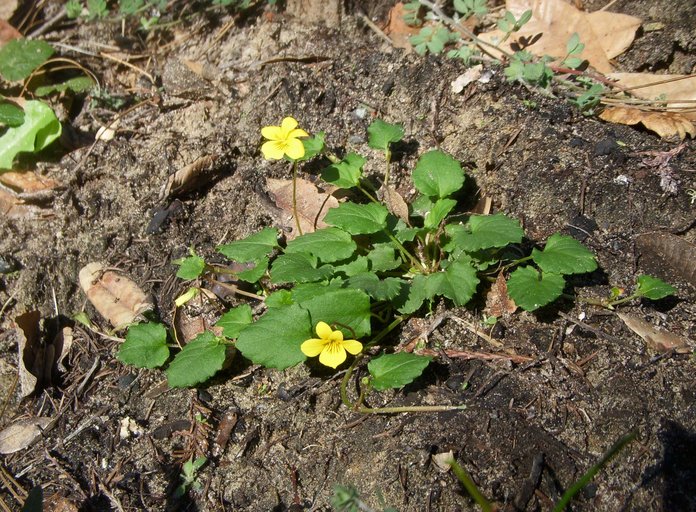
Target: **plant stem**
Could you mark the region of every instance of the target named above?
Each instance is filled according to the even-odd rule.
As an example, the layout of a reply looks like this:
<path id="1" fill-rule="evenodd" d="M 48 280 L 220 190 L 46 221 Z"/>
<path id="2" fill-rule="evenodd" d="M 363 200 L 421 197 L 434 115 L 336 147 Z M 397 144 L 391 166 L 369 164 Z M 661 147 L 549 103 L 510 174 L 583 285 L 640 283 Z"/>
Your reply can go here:
<path id="1" fill-rule="evenodd" d="M 298 232 L 299 236 L 303 234 L 303 232 L 300 224 L 300 220 L 297 211 L 297 161 L 293 161 L 293 167 L 292 190 L 292 208 L 293 214 Z"/>
<path id="2" fill-rule="evenodd" d="M 389 232 L 388 229 L 384 228 L 383 231 L 397 247 L 403 256 L 410 261 L 412 265 L 417 267 L 423 272 L 427 272 L 427 268 L 419 259 L 414 256 L 400 243 L 396 237 Z"/>
<path id="3" fill-rule="evenodd" d="M 530 255 L 513 261 L 504 266 L 499 270 L 501 271 L 505 271 L 512 267 L 516 266 L 527 261 L 531 260 L 534 256 Z"/>
<path id="4" fill-rule="evenodd" d="M 479 490 L 466 470 L 456 462 L 457 461 L 453 458 L 446 462 L 450 465 L 454 474 L 465 488 L 472 498 L 479 506 L 483 512 L 493 512 L 493 507 L 488 500 Z"/>
<path id="5" fill-rule="evenodd" d="M 391 152 L 387 143 L 387 149 L 385 150 L 385 154 L 386 166 L 383 186 L 385 190 L 387 190 L 389 181 L 390 172 L 390 168 Z"/>
<path id="6" fill-rule="evenodd" d="M 374 203 L 379 204 L 383 204 L 375 198 L 372 194 L 365 189 L 362 185 L 358 184 L 357 187 L 368 199 Z"/>

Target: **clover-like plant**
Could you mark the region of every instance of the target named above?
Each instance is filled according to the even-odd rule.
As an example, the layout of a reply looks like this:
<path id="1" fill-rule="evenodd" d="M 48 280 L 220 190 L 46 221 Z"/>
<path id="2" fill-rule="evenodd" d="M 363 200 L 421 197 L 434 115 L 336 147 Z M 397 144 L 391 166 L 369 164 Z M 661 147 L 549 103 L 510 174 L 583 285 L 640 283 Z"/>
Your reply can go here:
<path id="1" fill-rule="evenodd" d="M 180 266 L 176 276 L 194 283 L 176 302 L 179 307 L 205 287 L 222 286 L 232 278 L 238 282 L 235 291 L 263 304 L 263 313 L 255 315 L 250 304 L 242 304 L 224 313 L 217 322 L 217 334 L 207 331 L 186 344 L 166 368 L 170 386 L 192 386 L 206 380 L 222 368 L 233 347 L 255 364 L 283 370 L 319 355 L 318 363 L 335 368 L 354 355 L 341 384 L 341 398 L 347 406 L 363 413 L 442 410 L 453 406 L 369 408 L 363 404 L 369 392 L 403 387 L 419 377 L 433 357 L 403 351 L 394 353 L 387 335 L 408 317 L 431 309 L 435 301 L 444 299 L 459 307 L 468 304 L 478 291 L 501 275 L 506 278 L 509 297 L 521 308 L 531 312 L 550 304 L 564 294 L 567 276 L 592 272 L 598 267 L 594 255 L 574 238 L 557 233 L 527 254 L 522 252 L 524 233 L 518 221 L 503 214 L 481 215 L 465 213 L 457 200 L 468 177 L 456 158 L 438 149 L 422 153 L 410 175 L 417 193 L 406 212 L 393 213 L 362 169 L 368 158 L 352 152 L 339 159 L 325 150 L 323 133 L 312 138 L 289 117 L 280 126 L 264 130 L 266 156 L 291 160 L 294 177 L 300 162 L 324 152 L 332 163 L 321 171 L 322 179 L 351 198 L 328 210 L 323 220 L 328 225 L 284 242 L 275 228 L 267 227 L 245 238 L 217 247 L 218 252 L 233 262 L 229 265 L 211 265 L 195 253 L 174 262 Z M 132 326 L 119 352 L 120 361 L 149 368 L 164 365 L 170 357 L 166 329 L 157 323 Z M 393 145 L 403 140 L 403 126 L 376 120 L 368 128 L 368 145 L 383 155 L 385 163 L 381 192 L 389 195 L 389 173 Z M 636 293 L 622 300 L 616 296 L 601 304 L 606 307 L 640 296 L 655 298 L 669 290 L 643 278 Z M 354 370 L 369 353 L 369 361 L 358 399 L 352 403 L 346 391 Z"/>

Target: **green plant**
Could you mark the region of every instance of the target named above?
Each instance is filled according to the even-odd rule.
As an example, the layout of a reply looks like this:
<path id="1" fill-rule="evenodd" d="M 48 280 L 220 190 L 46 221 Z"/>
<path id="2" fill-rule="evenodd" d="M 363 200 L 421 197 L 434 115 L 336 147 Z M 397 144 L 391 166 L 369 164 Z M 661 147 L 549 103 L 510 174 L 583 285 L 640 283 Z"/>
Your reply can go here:
<path id="1" fill-rule="evenodd" d="M 336 512 L 377 512 L 376 510 L 368 506 L 360 497 L 360 495 L 356 488 L 351 485 L 336 485 L 332 496 L 330 500 L 330 504 L 334 508 Z M 397 512 L 396 508 L 389 507 L 383 508 L 383 512 Z M 380 502 L 382 500 L 380 495 Z"/>
<path id="2" fill-rule="evenodd" d="M 176 489 L 174 495 L 177 497 L 182 497 L 191 489 L 196 490 L 200 490 L 202 487 L 198 479 L 198 474 L 203 465 L 207 462 L 207 457 L 200 457 L 195 459 L 192 458 L 185 462 L 182 467 L 182 471 L 180 475 L 181 481 L 180 485 Z"/>

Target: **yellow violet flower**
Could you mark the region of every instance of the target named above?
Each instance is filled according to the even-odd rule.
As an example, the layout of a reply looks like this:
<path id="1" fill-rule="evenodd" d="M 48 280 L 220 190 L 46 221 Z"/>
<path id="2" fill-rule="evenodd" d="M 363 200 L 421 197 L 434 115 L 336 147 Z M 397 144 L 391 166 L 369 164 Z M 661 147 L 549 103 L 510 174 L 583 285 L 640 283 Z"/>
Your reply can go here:
<path id="1" fill-rule="evenodd" d="M 335 369 L 347 359 L 346 351 L 354 355 L 359 354 L 362 350 L 362 344 L 356 340 L 343 340 L 343 333 L 339 330 L 333 330 L 329 325 L 321 321 L 316 324 L 316 333 L 320 339 L 310 339 L 305 341 L 301 346 L 301 350 L 306 356 L 311 357 L 319 356 L 319 362 L 324 365 L 331 367 Z"/>
<path id="2" fill-rule="evenodd" d="M 280 160 L 285 155 L 294 160 L 304 157 L 305 151 L 304 146 L 299 137 L 309 137 L 308 133 L 301 129 L 297 129 L 298 121 L 291 117 L 285 117 L 282 121 L 280 126 L 267 126 L 261 129 L 261 133 L 263 137 L 269 140 L 263 144 L 261 148 L 264 158 L 271 160 Z"/>

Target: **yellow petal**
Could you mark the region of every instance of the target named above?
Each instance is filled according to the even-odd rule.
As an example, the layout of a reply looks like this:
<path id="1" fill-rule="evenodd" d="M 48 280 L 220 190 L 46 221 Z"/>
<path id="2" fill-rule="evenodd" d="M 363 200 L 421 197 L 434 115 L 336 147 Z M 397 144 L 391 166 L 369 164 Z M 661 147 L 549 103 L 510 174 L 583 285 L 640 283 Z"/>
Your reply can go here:
<path id="1" fill-rule="evenodd" d="M 283 149 L 281 144 L 278 143 L 278 141 L 268 141 L 262 145 L 261 150 L 265 159 L 270 159 L 277 160 L 282 159 L 285 153 Z"/>
<path id="2" fill-rule="evenodd" d="M 266 126 L 261 129 L 261 133 L 264 138 L 272 140 L 280 140 L 285 138 L 282 131 L 281 127 L 275 126 Z"/>
<path id="3" fill-rule="evenodd" d="M 319 321 L 316 326 L 316 332 L 318 336 L 324 340 L 329 340 L 331 335 L 333 331 L 329 325 L 322 321 Z"/>
<path id="4" fill-rule="evenodd" d="M 305 149 L 303 143 L 298 139 L 288 139 L 286 143 L 285 153 L 290 158 L 295 160 L 301 158 L 305 155 Z"/>
<path id="5" fill-rule="evenodd" d="M 346 352 L 340 344 L 336 343 L 326 344 L 319 357 L 320 364 L 331 367 L 335 369 L 346 360 Z"/>
<path id="6" fill-rule="evenodd" d="M 307 132 L 301 129 L 294 129 L 288 134 L 288 138 L 308 137 L 309 135 Z"/>
<path id="7" fill-rule="evenodd" d="M 356 340 L 346 340 L 342 342 L 342 347 L 350 353 L 350 354 L 355 355 L 359 354 L 362 350 L 362 343 Z"/>
<path id="8" fill-rule="evenodd" d="M 291 117 L 286 117 L 282 120 L 280 128 L 283 133 L 283 138 L 286 138 L 290 132 L 292 132 L 298 125 L 298 121 Z"/>
<path id="9" fill-rule="evenodd" d="M 343 335 L 342 331 L 338 330 L 332 332 L 329 338 L 332 342 L 339 342 L 339 343 L 343 342 Z"/>
<path id="10" fill-rule="evenodd" d="M 302 343 L 301 348 L 302 353 L 309 357 L 314 357 L 320 354 L 324 348 L 325 344 L 324 340 L 318 339 L 309 339 Z"/>

